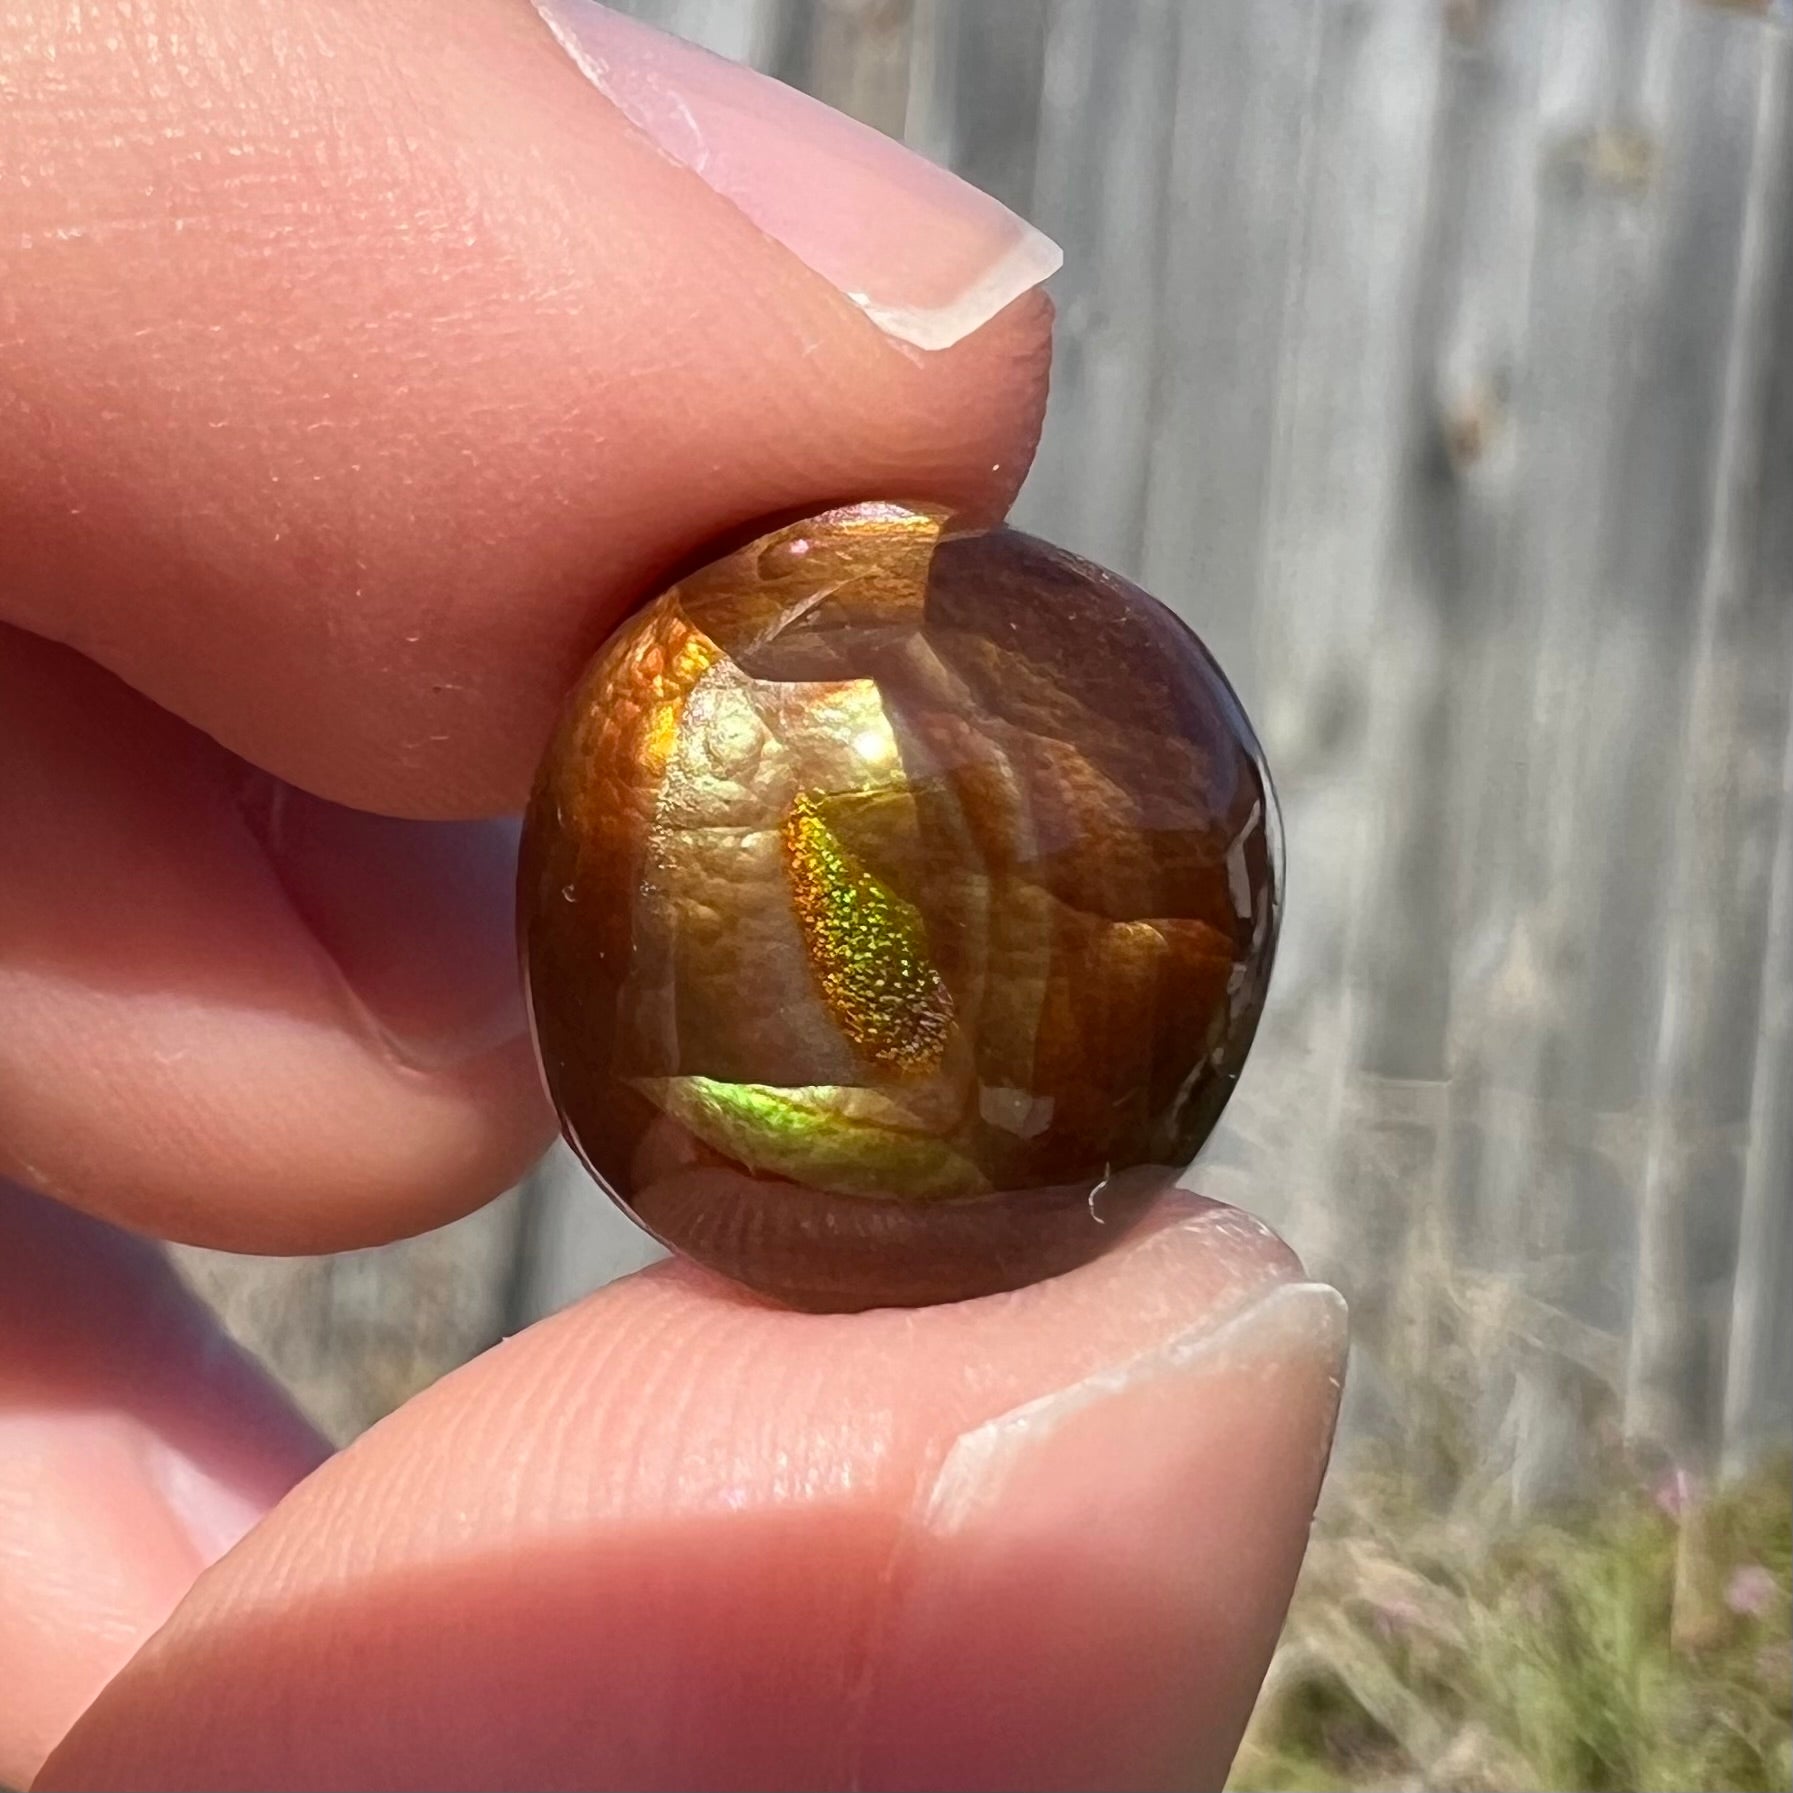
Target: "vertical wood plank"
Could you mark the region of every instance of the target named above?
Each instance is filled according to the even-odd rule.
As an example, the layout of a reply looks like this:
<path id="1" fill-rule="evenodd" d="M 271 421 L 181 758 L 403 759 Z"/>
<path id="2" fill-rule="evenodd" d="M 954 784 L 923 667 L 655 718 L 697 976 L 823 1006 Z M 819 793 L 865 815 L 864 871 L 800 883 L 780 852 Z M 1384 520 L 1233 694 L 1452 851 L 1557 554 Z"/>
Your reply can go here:
<path id="1" fill-rule="evenodd" d="M 1429 1129 L 1407 1106 L 1372 1114 L 1380 1093 L 1364 1081 L 1360 1045 L 1376 993 L 1364 955 L 1373 955 L 1383 794 L 1402 786 L 1416 636 L 1399 621 L 1413 601 L 1395 582 L 1394 522 L 1403 466 L 1410 330 L 1421 272 L 1412 220 L 1424 211 L 1438 74 L 1439 14 L 1434 6 L 1396 3 L 1317 7 L 1295 267 L 1275 372 L 1275 428 L 1256 619 L 1263 690 L 1259 717 L 1284 795 L 1289 837 L 1288 901 L 1275 1014 L 1266 1017 L 1267 1063 L 1253 1066 L 1256 1111 L 1243 1109 L 1233 1125 L 1281 1146 L 1260 1155 L 1252 1185 L 1291 1192 L 1284 1217 L 1317 1268 L 1346 1282 L 1371 1351 L 1382 1343 L 1390 1281 L 1366 1274 L 1369 1264 L 1399 1262 L 1413 1178 L 1428 1179 L 1414 1152 Z M 1311 1117 L 1298 1129 L 1277 1118 L 1293 1112 Z"/>
<path id="2" fill-rule="evenodd" d="M 1793 1267 L 1793 716 L 1789 712 L 1779 778 L 1779 836 L 1771 882 L 1744 1172 L 1740 1238 L 1731 1305 L 1725 1376 L 1724 1463 L 1733 1474 L 1754 1466 L 1768 1446 L 1793 1434 Z M 1755 508 L 1753 558 L 1766 602 L 1784 618 L 1793 610 L 1793 221 L 1793 37 L 1781 36 L 1765 46 L 1764 106 L 1778 121 L 1778 142 L 1760 139 L 1761 180 L 1780 182 L 1779 201 L 1756 215 L 1778 231 L 1777 297 L 1754 356 L 1764 404 L 1758 459 L 1762 488 Z M 1779 693 L 1793 692 L 1793 658 L 1779 669 Z M 1762 671 L 1771 680 L 1775 670 L 1765 656 Z"/>
<path id="3" fill-rule="evenodd" d="M 1212 9 L 1195 19 L 1185 11 L 1179 32 L 1168 189 L 1154 226 L 1162 237 L 1156 331 L 1149 363 L 1149 402 L 1139 417 L 1145 468 L 1143 494 L 1150 515 L 1139 566 L 1144 585 L 1196 626 L 1253 714 L 1270 676 L 1257 662 L 1257 602 L 1266 544 L 1265 513 L 1276 434 L 1275 394 L 1283 315 L 1295 284 L 1294 238 L 1302 218 L 1324 13 L 1308 0 L 1262 0 L 1253 6 Z"/>
<path id="4" fill-rule="evenodd" d="M 916 0 L 912 31 L 908 108 L 902 133 L 911 147 L 952 170 L 1037 223 L 1035 198 L 1037 149 L 1046 76 L 1045 63 L 1050 8 L 1039 0 L 984 0 L 969 6 L 958 0 Z"/>
<path id="5" fill-rule="evenodd" d="M 1757 564 L 1763 499 L 1793 489 L 1769 427 L 1768 380 L 1777 327 L 1783 325 L 1789 179 L 1784 52 L 1761 56 L 1724 21 L 1701 19 L 1675 57 L 1689 119 L 1686 234 L 1665 246 L 1664 264 L 1683 273 L 1660 317 L 1661 353 L 1684 362 L 1708 346 L 1692 339 L 1723 305 L 1726 363 L 1706 435 L 1684 415 L 1671 443 L 1666 420 L 1655 419 L 1651 459 L 1679 483 L 1700 482 L 1705 525 L 1663 494 L 1669 522 L 1628 517 L 1621 564 L 1640 580 L 1639 552 L 1654 552 L 1651 571 L 1667 566 L 1672 598 L 1697 591 L 1697 613 L 1677 644 L 1691 668 L 1683 725 L 1675 744 L 1674 852 L 1665 886 L 1662 932 L 1664 983 L 1655 1058 L 1627 1389 L 1627 1432 L 1684 1456 L 1711 1454 L 1722 1413 L 1725 1303 L 1712 1297 L 1734 1278 L 1742 1176 L 1735 1134 L 1751 1109 L 1760 980 L 1771 897 L 1770 873 L 1782 802 L 1779 773 L 1788 718 L 1787 667 L 1793 663 L 1793 619 L 1787 567 Z M 1717 234 L 1732 192 L 1745 194 L 1748 212 L 1737 248 Z M 1740 144 L 1707 114 L 1714 94 L 1735 97 Z M 1676 526 L 1703 550 L 1697 574 L 1663 528 Z"/>
<path id="6" fill-rule="evenodd" d="M 1045 47 L 1034 220 L 1066 247 L 1066 267 L 1055 284 L 1059 314 L 1054 356 L 1054 394 L 1036 464 L 1016 513 L 1017 521 L 1125 573 L 1138 574 L 1142 555 L 1150 416 L 1157 363 L 1157 274 L 1166 219 L 1179 8 L 1168 0 L 1147 0 L 1130 10 L 1128 31 L 1116 31 L 1102 9 L 1073 3 L 1052 6 Z"/>
<path id="7" fill-rule="evenodd" d="M 1623 1184 L 1593 1154 L 1584 1042 L 1600 1028 L 1589 982 L 1607 875 L 1589 819 L 1610 801 L 1599 753 L 1589 754 L 1591 659 L 1606 633 L 1612 601 L 1597 576 L 1604 527 L 1624 468 L 1617 413 L 1641 312 L 1639 271 L 1649 190 L 1607 146 L 1647 143 L 1642 94 L 1650 11 L 1622 0 L 1607 6 L 1503 8 L 1491 23 L 1534 52 L 1530 128 L 1505 171 L 1509 201 L 1529 211 L 1530 245 L 1510 245 L 1526 262 L 1505 369 L 1497 353 L 1448 375 L 1442 418 L 1446 453 L 1505 510 L 1499 537 L 1459 546 L 1500 570 L 1459 616 L 1452 672 L 1461 704 L 1451 801 L 1455 863 L 1450 1038 L 1452 1144 L 1443 1164 L 1455 1213 L 1449 1276 L 1478 1299 L 1457 1366 L 1483 1468 L 1505 1467 L 1514 1499 L 1525 1505 L 1573 1487 L 1595 1402 L 1611 1397 L 1514 1319 L 1518 1310 L 1594 1326 L 1613 1317 L 1587 1305 L 1599 1283 L 1584 1233 L 1604 1197 L 1607 1237 L 1628 1238 L 1632 1223 Z"/>

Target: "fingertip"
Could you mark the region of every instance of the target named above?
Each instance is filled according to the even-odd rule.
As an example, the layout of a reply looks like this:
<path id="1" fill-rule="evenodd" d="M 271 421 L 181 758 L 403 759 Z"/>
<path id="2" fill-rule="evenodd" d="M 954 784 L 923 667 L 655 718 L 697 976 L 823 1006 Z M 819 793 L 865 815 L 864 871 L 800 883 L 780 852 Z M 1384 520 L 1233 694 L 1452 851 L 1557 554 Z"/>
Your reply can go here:
<path id="1" fill-rule="evenodd" d="M 1244 1729 L 1294 1585 L 1330 1444 L 1344 1354 L 1343 1302 L 1335 1290 L 1309 1283 L 1275 1281 L 1222 1318 L 1208 1317 L 1140 1356 L 1028 1403 L 960 1436 L 947 1454 L 892 1579 L 891 1609 L 862 1737 L 862 1786 L 895 1788 L 1220 1787 Z"/>

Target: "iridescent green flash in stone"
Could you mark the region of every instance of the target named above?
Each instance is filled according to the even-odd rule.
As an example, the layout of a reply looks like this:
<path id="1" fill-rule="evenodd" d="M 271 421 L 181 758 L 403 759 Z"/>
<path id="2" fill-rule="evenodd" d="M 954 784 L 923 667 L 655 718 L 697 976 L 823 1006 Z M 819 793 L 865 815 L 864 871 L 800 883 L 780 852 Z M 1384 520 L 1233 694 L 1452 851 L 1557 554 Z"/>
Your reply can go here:
<path id="1" fill-rule="evenodd" d="M 951 998 L 929 960 L 925 925 L 919 912 L 858 865 L 838 841 L 807 794 L 798 795 L 783 826 L 783 840 L 791 894 L 814 972 L 830 1012 L 850 1040 L 873 1062 L 913 1073 L 934 1069 L 944 1053 L 952 1012 Z"/>

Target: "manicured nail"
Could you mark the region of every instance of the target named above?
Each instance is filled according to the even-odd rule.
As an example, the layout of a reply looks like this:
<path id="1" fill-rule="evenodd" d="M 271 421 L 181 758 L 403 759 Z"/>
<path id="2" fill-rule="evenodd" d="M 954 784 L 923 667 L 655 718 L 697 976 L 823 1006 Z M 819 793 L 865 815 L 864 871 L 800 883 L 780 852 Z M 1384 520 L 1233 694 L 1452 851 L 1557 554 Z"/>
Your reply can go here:
<path id="1" fill-rule="evenodd" d="M 149 1436 L 143 1442 L 142 1453 L 148 1479 L 179 1528 L 191 1542 L 202 1563 L 209 1566 L 232 1548 L 267 1511 L 265 1502 L 227 1484 L 159 1437 Z"/>
<path id="2" fill-rule="evenodd" d="M 1314 1283 L 1279 1283 L 1143 1356 L 1028 1404 L 961 1437 L 946 1456 L 892 1584 L 890 1628 L 875 1652 L 862 1757 L 889 1786 L 1024 1784 L 1069 1787 L 1221 1785 L 1287 1609 L 1330 1445 L 1345 1356 L 1346 1306 L 1336 1290 Z"/>
<path id="3" fill-rule="evenodd" d="M 39 1551 L 45 1572 L 55 1573 L 60 1539 L 83 1538 L 81 1562 L 99 1582 L 114 1574 L 140 1590 L 152 1590 L 169 1582 L 164 1546 L 184 1547 L 201 1567 L 216 1561 L 262 1517 L 271 1501 L 232 1485 L 133 1416 L 100 1406 L 88 1409 L 0 1409 L 0 1508 L 27 1497 L 21 1509 L 22 1542 Z M 137 1561 L 108 1567 L 107 1554 L 113 1544 L 135 1543 Z M 49 1528 L 33 1541 L 30 1526 Z M 182 1586 L 193 1570 L 184 1565 L 179 1578 Z"/>
<path id="4" fill-rule="evenodd" d="M 1057 245 L 997 201 L 890 139 L 783 84 L 587 0 L 534 0 L 540 14 L 580 69 L 664 154 L 688 167 L 764 231 L 852 300 L 887 334 L 926 351 L 950 347 L 1055 271 L 1063 259 Z"/>

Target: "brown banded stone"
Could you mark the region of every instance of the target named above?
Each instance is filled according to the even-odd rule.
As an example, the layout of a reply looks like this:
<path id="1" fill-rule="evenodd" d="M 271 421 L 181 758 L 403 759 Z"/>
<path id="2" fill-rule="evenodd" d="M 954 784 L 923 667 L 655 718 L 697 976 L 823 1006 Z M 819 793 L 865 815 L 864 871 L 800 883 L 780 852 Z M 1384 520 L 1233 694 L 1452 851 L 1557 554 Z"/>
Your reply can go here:
<path id="1" fill-rule="evenodd" d="M 520 884 L 522 945 L 542 1063 L 568 1139 L 615 1197 L 664 1243 L 789 1304 L 827 1310 L 940 1302 L 1017 1286 L 1070 1268 L 1109 1247 L 1190 1162 L 1230 1095 L 1259 1019 L 1274 951 L 1280 882 L 1280 822 L 1260 751 L 1238 702 L 1196 637 L 1162 606 L 1119 578 L 1015 530 L 958 531 L 936 511 L 865 503 L 780 528 L 685 579 L 623 624 L 579 682 L 544 761 L 525 828 Z"/>

